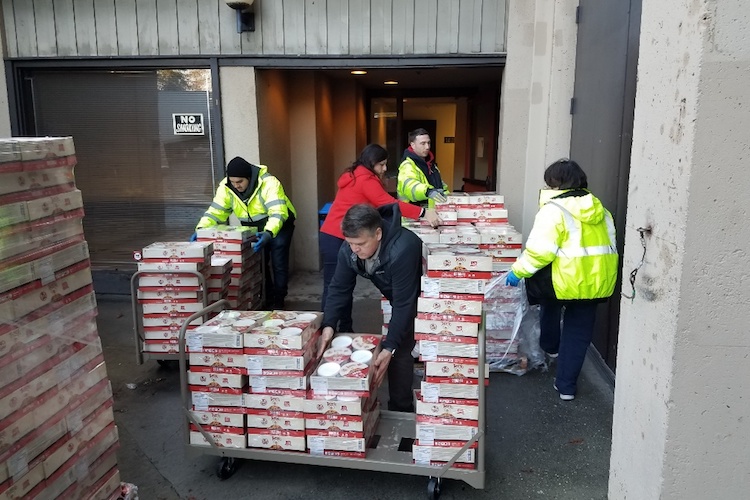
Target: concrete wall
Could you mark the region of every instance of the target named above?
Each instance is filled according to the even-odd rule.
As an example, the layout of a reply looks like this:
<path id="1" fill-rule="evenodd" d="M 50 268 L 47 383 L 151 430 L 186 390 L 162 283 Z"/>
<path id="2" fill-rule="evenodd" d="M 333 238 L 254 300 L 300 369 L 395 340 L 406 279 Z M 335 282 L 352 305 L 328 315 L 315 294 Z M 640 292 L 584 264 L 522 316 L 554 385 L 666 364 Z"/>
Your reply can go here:
<path id="1" fill-rule="evenodd" d="M 550 162 L 569 154 L 571 125 L 569 103 L 573 93 L 576 36 L 575 11 L 578 2 L 574 0 L 538 0 L 531 2 L 524 0 L 510 0 L 508 14 L 508 58 L 503 74 L 498 155 L 498 189 L 506 198 L 510 222 L 528 236 L 537 210 L 538 191 L 543 185 L 543 172 Z"/>
<path id="2" fill-rule="evenodd" d="M 258 124 L 259 120 L 256 93 L 255 71 L 253 67 L 221 67 L 220 72 L 220 79 L 223 135 L 224 141 L 224 155 L 227 162 L 236 156 L 240 156 L 252 163 L 261 163 L 259 144 Z"/>
<path id="3" fill-rule="evenodd" d="M 11 132 L 7 83 L 6 76 L 6 72 L 2 71 L 0 75 L 0 137 L 11 137 Z M 0 38 L 0 59 L 5 59 L 7 53 L 5 31 L 3 28 Z M 3 15 L 0 11 L 0 25 L 3 21 Z"/>
<path id="4" fill-rule="evenodd" d="M 744 1 L 673 2 L 667 10 L 657 0 L 644 0 L 623 273 L 627 274 L 640 263 L 642 249 L 636 228 L 649 226 L 653 229 L 646 239 L 646 259 L 636 279 L 635 300 L 622 300 L 609 498 L 745 498 L 750 480 L 747 445 L 750 441 L 750 400 L 746 383 L 750 378 L 750 339 L 746 330 L 750 321 L 747 243 L 750 239 L 746 205 L 749 183 L 747 172 L 750 89 L 750 45 L 746 42 L 750 13 Z"/>

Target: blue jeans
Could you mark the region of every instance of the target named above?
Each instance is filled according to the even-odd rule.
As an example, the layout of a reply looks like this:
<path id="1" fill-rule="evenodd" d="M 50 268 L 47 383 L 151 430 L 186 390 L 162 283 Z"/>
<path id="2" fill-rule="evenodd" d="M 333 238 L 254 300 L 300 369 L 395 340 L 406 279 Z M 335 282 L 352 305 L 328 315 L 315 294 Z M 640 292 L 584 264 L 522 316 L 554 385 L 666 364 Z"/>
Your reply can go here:
<path id="1" fill-rule="evenodd" d="M 321 299 L 321 311 L 325 311 L 325 307 L 328 289 L 330 283 L 335 273 L 337 262 L 337 257 L 341 246 L 346 241 L 326 233 L 319 232 L 319 250 L 323 267 L 323 291 Z M 338 331 L 345 332 L 353 332 L 352 317 L 352 302 L 350 301 L 348 308 L 339 322 Z"/>
<path id="2" fill-rule="evenodd" d="M 264 249 L 266 261 L 266 301 L 268 306 L 280 309 L 284 307 L 284 300 L 288 292 L 290 247 L 294 230 L 294 220 L 287 220 L 277 235 L 271 239 Z"/>
<path id="3" fill-rule="evenodd" d="M 554 300 L 542 300 L 540 304 L 540 347 L 549 354 L 559 353 L 557 360 L 556 386 L 561 394 L 576 395 L 577 382 L 588 348 L 592 340 L 597 304 L 596 302 L 587 300 L 562 302 Z M 562 330 L 560 323 L 561 317 L 563 321 Z"/>

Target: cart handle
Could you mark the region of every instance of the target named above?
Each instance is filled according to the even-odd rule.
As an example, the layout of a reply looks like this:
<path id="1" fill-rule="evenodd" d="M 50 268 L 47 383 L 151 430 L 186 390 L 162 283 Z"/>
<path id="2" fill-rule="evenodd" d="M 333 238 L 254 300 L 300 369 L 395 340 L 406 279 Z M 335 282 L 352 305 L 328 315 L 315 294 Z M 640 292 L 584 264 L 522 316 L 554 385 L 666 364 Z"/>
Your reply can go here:
<path id="1" fill-rule="evenodd" d="M 484 434 L 484 430 L 479 430 L 471 439 L 466 442 L 463 446 L 447 463 L 440 467 L 440 472 L 436 477 L 439 479 L 450 469 L 457 460 L 464 452 L 468 450 L 471 445 L 479 440 Z"/>

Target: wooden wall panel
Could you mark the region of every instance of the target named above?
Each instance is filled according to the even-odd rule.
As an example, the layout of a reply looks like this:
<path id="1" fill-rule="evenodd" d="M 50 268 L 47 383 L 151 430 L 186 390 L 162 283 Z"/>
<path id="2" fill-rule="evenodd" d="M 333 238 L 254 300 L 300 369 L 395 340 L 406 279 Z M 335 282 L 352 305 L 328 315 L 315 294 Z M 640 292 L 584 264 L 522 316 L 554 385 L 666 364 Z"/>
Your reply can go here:
<path id="1" fill-rule="evenodd" d="M 415 27 L 414 23 L 415 17 L 415 4 L 414 0 L 398 0 L 393 2 L 392 17 L 392 30 L 393 36 L 392 53 L 401 55 L 414 53 L 414 43 Z"/>
<path id="2" fill-rule="evenodd" d="M 348 54 L 349 48 L 349 0 L 327 0 L 327 24 L 328 40 L 327 42 L 328 54 L 335 55 L 343 55 Z"/>
<path id="3" fill-rule="evenodd" d="M 269 2 L 267 1 L 260 4 L 260 10 L 262 26 L 262 50 L 264 54 L 283 54 L 285 45 L 284 20 L 284 11 L 282 2 L 274 1 Z"/>
<path id="4" fill-rule="evenodd" d="M 295 55 L 304 54 L 306 49 L 305 44 L 306 33 L 305 32 L 305 12 L 304 3 L 299 1 L 295 2 L 288 1 L 283 3 L 283 12 L 284 54 Z"/>
<path id="5" fill-rule="evenodd" d="M 371 50 L 370 0 L 349 0 L 349 42 L 350 42 L 348 54 L 353 55 L 365 55 L 370 54 Z"/>
<path id="6" fill-rule="evenodd" d="M 97 0 L 95 4 L 95 28 L 97 43 L 97 55 L 102 56 L 114 56 L 118 55 L 118 33 L 116 19 L 115 0 Z"/>
<path id="7" fill-rule="evenodd" d="M 255 31 L 237 34 L 235 12 L 222 0 L 1 0 L 8 57 L 76 57 L 210 55 L 279 55 L 390 56 L 501 53 L 505 46 L 507 0 L 254 0 Z"/>
<path id="8" fill-rule="evenodd" d="M 74 18 L 73 0 L 54 0 L 55 31 L 57 51 L 57 56 L 70 55 L 77 55 L 78 51 L 77 46 L 75 27 L 70 20 Z"/>
<path id="9" fill-rule="evenodd" d="M 13 0 L 2 0 L 3 20 L 3 25 L 5 36 L 5 57 L 17 57 L 18 53 L 16 27 L 14 16 L 14 9 Z"/>
<path id="10" fill-rule="evenodd" d="M 156 0 L 136 0 L 137 28 L 139 54 L 146 56 L 159 54 L 158 32 Z"/>
<path id="11" fill-rule="evenodd" d="M 177 0 L 177 5 L 178 46 L 179 54 L 184 55 L 196 55 L 200 53 L 199 21 L 197 0 Z"/>
<path id="12" fill-rule="evenodd" d="M 178 39 L 177 8 L 176 0 L 156 0 L 156 14 L 158 29 L 158 53 L 161 55 L 172 55 L 179 54 L 179 43 Z"/>
<path id="13" fill-rule="evenodd" d="M 29 2 L 21 8 L 16 4 L 14 11 L 15 12 L 14 19 L 16 26 L 18 54 L 22 57 L 33 57 L 38 56 L 36 38 L 36 30 L 34 20 L 33 3 Z"/>
<path id="14" fill-rule="evenodd" d="M 315 55 L 324 55 L 328 53 L 327 40 L 328 40 L 327 17 L 327 2 L 324 0 L 305 0 L 305 13 L 304 17 L 306 38 L 305 53 Z"/>
<path id="15" fill-rule="evenodd" d="M 458 52 L 458 28 L 459 16 L 461 15 L 460 8 L 460 0 L 438 0 L 437 25 L 437 34 L 435 48 L 434 52 L 440 54 L 454 54 Z"/>
<path id="16" fill-rule="evenodd" d="M 97 55 L 97 45 L 95 23 L 95 19 L 94 0 L 73 0 L 74 18 L 74 28 L 76 36 L 76 53 L 68 54 L 59 51 L 59 56 L 93 56 Z"/>
<path id="17" fill-rule="evenodd" d="M 371 6 L 371 53 L 376 54 L 387 54 L 391 53 L 392 47 L 392 2 L 387 0 L 382 0 L 377 2 L 373 2 Z"/>
<path id="18" fill-rule="evenodd" d="M 54 8 L 52 0 L 33 0 L 33 6 L 35 25 L 37 48 L 37 52 L 39 56 L 57 56 L 57 45 L 54 14 Z"/>
<path id="19" fill-rule="evenodd" d="M 115 5 L 115 11 L 117 32 L 118 55 L 123 56 L 135 56 L 139 54 L 138 32 L 138 28 L 135 2 L 117 2 Z"/>
<path id="20" fill-rule="evenodd" d="M 242 53 L 240 35 L 237 31 L 236 26 L 236 16 L 234 10 L 230 9 L 225 5 L 220 5 L 224 2 L 219 2 L 218 8 L 219 22 L 220 53 L 232 55 Z"/>

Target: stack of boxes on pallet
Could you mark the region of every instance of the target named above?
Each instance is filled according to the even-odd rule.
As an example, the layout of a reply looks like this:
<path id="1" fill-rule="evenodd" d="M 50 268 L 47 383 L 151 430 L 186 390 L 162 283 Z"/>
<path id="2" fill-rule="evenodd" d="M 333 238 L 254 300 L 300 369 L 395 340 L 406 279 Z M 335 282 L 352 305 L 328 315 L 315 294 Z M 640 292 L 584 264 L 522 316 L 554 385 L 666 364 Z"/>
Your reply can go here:
<path id="1" fill-rule="evenodd" d="M 376 432 L 380 411 L 380 407 L 370 365 L 380 352 L 380 336 L 369 334 L 340 334 L 332 338 L 330 349 L 325 350 L 314 375 L 310 377 L 310 389 L 305 405 L 307 447 L 312 455 L 341 456 L 351 458 L 365 458 L 367 446 Z"/>
<path id="2" fill-rule="evenodd" d="M 201 286 L 201 278 L 196 273 L 202 274 L 205 282 L 210 275 L 212 267 L 213 244 L 204 242 L 157 242 L 143 248 L 136 256 L 140 273 L 137 293 L 142 309 L 142 323 L 144 335 L 143 352 L 164 354 L 177 353 L 179 330 L 188 318 L 205 307 L 206 291 Z M 203 322 L 202 318 L 197 318 L 187 328 L 194 328 Z"/>
<path id="3" fill-rule="evenodd" d="M 296 311 L 272 311 L 244 334 L 247 368 L 250 378 L 245 399 L 245 405 L 248 419 L 247 442 L 248 447 L 290 451 L 305 451 L 305 433 L 304 404 L 310 376 L 317 362 L 317 348 L 323 313 Z"/>
<path id="4" fill-rule="evenodd" d="M 192 421 L 190 440 L 193 445 L 210 445 L 199 429 L 206 431 L 216 445 L 224 447 L 269 449 L 282 451 L 306 451 L 304 405 L 311 371 L 316 367 L 317 340 L 320 336 L 321 313 L 286 311 L 224 311 L 216 317 L 187 334 L 190 368 L 187 375 L 192 401 L 193 415 L 200 428 Z"/>
<path id="5" fill-rule="evenodd" d="M 218 225 L 196 231 L 199 242 L 208 242 L 213 243 L 215 255 L 231 259 L 232 263 L 228 299 L 231 308 L 235 310 L 253 310 L 261 308 L 263 278 L 261 254 L 252 252 L 252 243 L 256 240 L 257 229 L 253 227 Z"/>
<path id="6" fill-rule="evenodd" d="M 115 455 L 118 439 L 112 409 L 112 391 L 108 380 L 95 320 L 96 310 L 88 251 L 82 228 L 82 198 L 74 183 L 73 170 L 76 161 L 72 138 L 36 138 L 0 140 L 0 498 L 118 498 L 120 481 Z"/>
<path id="7" fill-rule="evenodd" d="M 417 439 L 413 448 L 413 458 L 416 463 L 440 465 L 450 460 L 461 447 L 476 434 L 478 428 L 479 408 L 478 370 L 479 366 L 479 328 L 487 308 L 485 293 L 492 278 L 507 270 L 520 252 L 520 236 L 508 222 L 502 196 L 495 193 L 456 193 L 449 195 L 446 203 L 435 206 L 443 224 L 436 229 L 414 224 L 405 224 L 423 240 L 426 271 L 422 279 L 422 293 L 418 301 L 418 313 L 415 322 L 415 335 L 421 360 L 425 362 L 425 377 L 417 396 Z M 503 339 L 496 339 L 487 335 L 486 342 L 488 361 L 502 349 L 504 355 L 518 347 Z M 475 449 L 470 448 L 458 458 L 453 467 L 475 468 Z"/>

